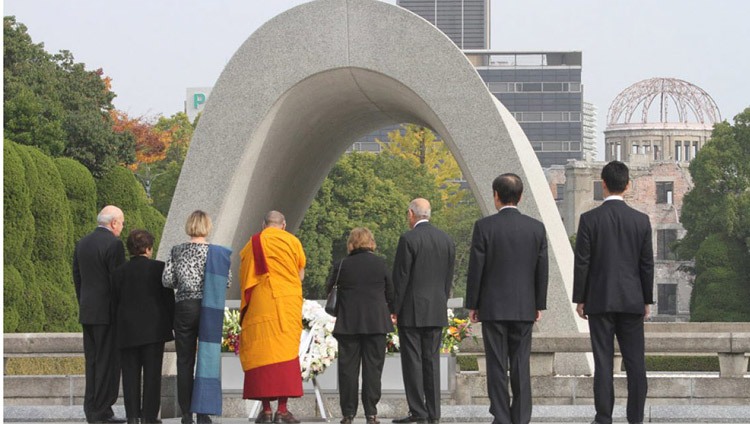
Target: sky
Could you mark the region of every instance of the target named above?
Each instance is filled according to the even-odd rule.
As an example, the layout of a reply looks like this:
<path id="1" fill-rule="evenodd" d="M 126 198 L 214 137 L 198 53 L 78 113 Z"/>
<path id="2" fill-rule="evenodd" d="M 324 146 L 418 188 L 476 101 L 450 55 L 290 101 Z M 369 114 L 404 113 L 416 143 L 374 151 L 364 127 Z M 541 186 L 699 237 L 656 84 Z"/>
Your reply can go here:
<path id="1" fill-rule="evenodd" d="M 638 81 L 655 77 L 679 78 L 695 84 L 711 95 L 720 109 L 722 118 L 730 120 L 750 104 L 750 0 L 638 0 L 616 1 L 588 0 L 491 0 L 491 49 L 505 51 L 571 50 L 583 52 L 584 100 L 596 105 L 600 159 L 603 151 L 603 131 L 609 106 L 619 92 Z M 53 53 L 63 49 L 71 51 L 77 61 L 85 63 L 88 69 L 101 68 L 112 80 L 115 107 L 133 116 L 168 116 L 183 110 L 187 87 L 212 87 L 225 66 L 240 45 L 261 25 L 276 15 L 306 1 L 294 0 L 133 0 L 114 2 L 95 0 L 4 0 L 4 15 L 12 15 L 26 25 L 34 43 L 43 42 L 47 51 Z"/>

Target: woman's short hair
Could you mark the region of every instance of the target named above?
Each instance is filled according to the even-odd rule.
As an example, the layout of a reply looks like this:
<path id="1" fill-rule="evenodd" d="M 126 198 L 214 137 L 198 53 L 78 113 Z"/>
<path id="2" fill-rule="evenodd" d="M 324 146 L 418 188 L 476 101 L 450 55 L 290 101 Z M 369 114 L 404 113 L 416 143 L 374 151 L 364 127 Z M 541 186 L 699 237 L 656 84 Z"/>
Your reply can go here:
<path id="1" fill-rule="evenodd" d="M 352 229 L 348 238 L 347 244 L 348 252 L 350 252 L 356 249 L 366 249 L 372 251 L 376 250 L 376 245 L 374 237 L 372 233 L 368 228 L 364 227 L 357 227 Z"/>
<path id="2" fill-rule="evenodd" d="M 130 232 L 127 239 L 126 244 L 130 256 L 136 256 L 144 254 L 149 248 L 153 248 L 154 238 L 147 230 L 135 229 Z"/>
<path id="3" fill-rule="evenodd" d="M 186 234 L 192 237 L 207 237 L 212 228 L 212 223 L 210 218 L 206 212 L 197 209 L 196 211 L 192 212 L 188 218 L 185 227 Z"/>

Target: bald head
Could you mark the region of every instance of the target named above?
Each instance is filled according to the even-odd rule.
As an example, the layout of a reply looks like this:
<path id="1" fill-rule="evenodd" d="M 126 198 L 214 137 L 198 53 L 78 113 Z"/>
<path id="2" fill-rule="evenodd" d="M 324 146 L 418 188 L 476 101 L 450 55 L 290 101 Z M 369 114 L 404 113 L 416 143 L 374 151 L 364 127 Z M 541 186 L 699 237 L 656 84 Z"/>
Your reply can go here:
<path id="1" fill-rule="evenodd" d="M 284 229 L 286 225 L 285 217 L 280 211 L 271 210 L 265 214 L 263 222 L 263 228 L 274 227 Z"/>
<path id="2" fill-rule="evenodd" d="M 410 227 L 414 227 L 417 222 L 421 220 L 429 220 L 431 215 L 431 207 L 429 201 L 423 198 L 416 198 L 410 202 L 408 210 L 408 215 Z"/>
<path id="3" fill-rule="evenodd" d="M 115 236 L 119 236 L 122 231 L 124 224 L 124 214 L 120 208 L 112 205 L 106 205 L 99 213 L 97 217 L 97 222 L 98 226 L 108 228 L 113 232 Z"/>

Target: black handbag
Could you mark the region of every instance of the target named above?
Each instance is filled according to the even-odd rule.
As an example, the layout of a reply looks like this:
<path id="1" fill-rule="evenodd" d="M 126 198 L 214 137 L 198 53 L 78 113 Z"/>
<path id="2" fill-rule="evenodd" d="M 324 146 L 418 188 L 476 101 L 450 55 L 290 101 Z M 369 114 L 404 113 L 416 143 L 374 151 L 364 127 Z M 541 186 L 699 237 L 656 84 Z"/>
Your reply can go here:
<path id="1" fill-rule="evenodd" d="M 341 260 L 335 281 L 327 297 L 325 307 L 325 311 L 330 315 L 335 317 L 337 313 L 338 309 L 338 298 L 337 294 L 338 288 L 338 281 L 343 263 L 343 259 Z"/>

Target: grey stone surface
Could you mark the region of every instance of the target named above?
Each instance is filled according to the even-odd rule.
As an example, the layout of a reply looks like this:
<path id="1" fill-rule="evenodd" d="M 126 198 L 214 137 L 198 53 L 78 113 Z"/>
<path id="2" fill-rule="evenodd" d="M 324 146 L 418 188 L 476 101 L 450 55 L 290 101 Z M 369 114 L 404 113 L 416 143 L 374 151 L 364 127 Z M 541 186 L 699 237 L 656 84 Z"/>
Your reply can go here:
<path id="1" fill-rule="evenodd" d="M 85 422 L 85 415 L 81 406 L 9 406 L 5 405 L 3 409 L 3 422 Z M 125 417 L 124 407 L 116 404 L 113 408 L 115 415 L 119 417 Z"/>
<path id="2" fill-rule="evenodd" d="M 188 214 L 195 209 L 207 210 L 215 220 L 212 242 L 232 247 L 236 272 L 238 251 L 260 227 L 262 215 L 271 208 L 285 212 L 290 230 L 296 231 L 314 195 L 335 161 L 356 138 L 383 126 L 405 121 L 427 126 L 439 133 L 453 152 L 484 214 L 494 212 L 490 182 L 501 172 L 515 172 L 523 178 L 527 187 L 520 209 L 544 222 L 549 235 L 550 273 L 549 308 L 541 325 L 542 332 L 586 331 L 585 322 L 574 318 L 571 296 L 573 255 L 568 239 L 539 162 L 521 128 L 490 92 L 461 51 L 441 32 L 419 16 L 393 5 L 371 0 L 318 0 L 295 7 L 270 20 L 247 39 L 228 63 L 214 87 L 192 141 L 172 203 L 159 251 L 162 259 L 171 246 L 185 240 L 182 227 Z M 572 373 L 589 371 L 588 363 L 581 360 L 562 365 Z M 238 298 L 238 287 L 234 284 L 228 296 Z"/>
<path id="3" fill-rule="evenodd" d="M 696 406 L 692 405 L 676 406 L 665 406 L 654 406 L 650 408 L 650 415 L 653 422 L 707 422 L 738 423 L 750 423 L 750 406 L 710 406 L 706 405 Z"/>

